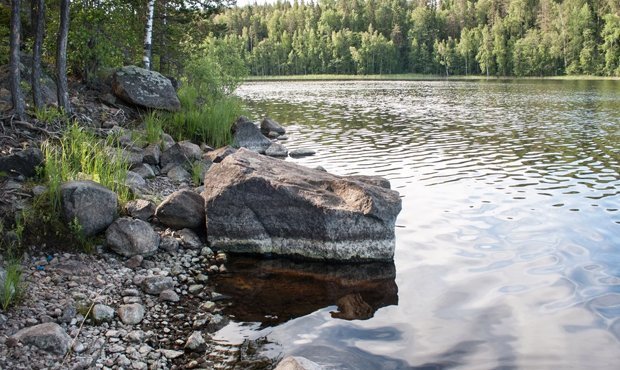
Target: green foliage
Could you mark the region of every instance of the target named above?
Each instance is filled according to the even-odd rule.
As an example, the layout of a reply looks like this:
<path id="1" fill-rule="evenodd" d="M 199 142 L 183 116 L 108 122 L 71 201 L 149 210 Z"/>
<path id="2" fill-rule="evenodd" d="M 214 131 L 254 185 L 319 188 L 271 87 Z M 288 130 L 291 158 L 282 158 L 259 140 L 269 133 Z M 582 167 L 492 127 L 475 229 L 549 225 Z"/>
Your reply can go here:
<path id="1" fill-rule="evenodd" d="M 58 143 L 45 142 L 43 146 L 43 151 L 45 159 L 44 174 L 48 189 L 48 196 L 52 210 L 56 215 L 60 215 L 60 186 L 64 181 L 83 179 L 90 179 L 103 185 L 116 192 L 121 202 L 125 202 L 131 198 L 130 190 L 125 185 L 126 173 L 129 168 L 126 160 L 123 156 L 122 150 L 116 148 L 115 137 L 104 140 L 96 137 L 74 123 L 67 128 Z"/>
<path id="2" fill-rule="evenodd" d="M 229 96 L 225 96 L 201 106 L 187 102 L 195 101 L 196 94 L 194 89 L 190 88 L 184 88 L 179 93 L 182 103 L 183 109 L 179 112 L 169 114 L 164 120 L 164 130 L 178 140 L 190 139 L 204 142 L 213 147 L 218 147 L 230 144 L 232 139 L 231 134 L 231 128 L 232 124 L 237 117 L 242 114 L 242 104 L 239 98 Z"/>
<path id="3" fill-rule="evenodd" d="M 40 109 L 34 108 L 32 114 L 38 121 L 49 124 L 58 122 L 67 121 L 67 116 L 61 108 L 50 106 L 45 106 Z"/>
<path id="4" fill-rule="evenodd" d="M 22 268 L 19 260 L 12 258 L 7 264 L 4 276 L 0 276 L 0 305 L 3 311 L 5 311 L 12 305 L 19 301 L 24 293 L 22 277 Z"/>
<path id="5" fill-rule="evenodd" d="M 145 117 L 144 121 L 145 127 L 145 140 L 150 144 L 156 143 L 160 142 L 163 132 L 163 119 L 155 112 L 149 112 L 149 114 Z"/>
<path id="6" fill-rule="evenodd" d="M 10 47 L 9 43 L 10 29 L 10 10 L 8 6 L 0 4 L 0 65 L 9 64 Z"/>
<path id="7" fill-rule="evenodd" d="M 223 38 L 238 37 L 244 46 L 242 56 L 251 73 L 259 76 L 274 75 L 400 73 L 407 72 L 433 74 L 482 74 L 497 76 L 520 75 L 596 74 L 613 75 L 618 73 L 617 1 L 605 0 L 598 2 L 583 0 L 505 0 L 449 1 L 355 0 L 341 1 L 299 2 L 292 6 L 288 2 L 232 8 L 216 18 L 214 23 L 227 26 L 228 34 Z"/>

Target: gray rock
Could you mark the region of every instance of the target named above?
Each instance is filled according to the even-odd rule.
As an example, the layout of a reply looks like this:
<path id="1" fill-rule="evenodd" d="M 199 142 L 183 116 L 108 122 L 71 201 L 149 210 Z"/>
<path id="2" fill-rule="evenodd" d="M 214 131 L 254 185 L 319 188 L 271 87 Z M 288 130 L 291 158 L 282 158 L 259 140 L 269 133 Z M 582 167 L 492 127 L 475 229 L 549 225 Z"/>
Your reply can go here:
<path id="1" fill-rule="evenodd" d="M 277 366 L 274 370 L 323 370 L 323 367 L 318 364 L 303 357 L 296 356 L 294 357 L 290 356 L 283 359 Z"/>
<path id="2" fill-rule="evenodd" d="M 47 192 L 48 188 L 49 187 L 41 185 L 37 185 L 32 188 L 32 194 L 35 196 L 39 196 Z"/>
<path id="3" fill-rule="evenodd" d="M 271 141 L 264 136 L 252 121 L 245 117 L 241 116 L 237 120 L 233 126 L 233 142 L 232 146 L 236 148 L 245 148 L 259 153 L 264 154 L 267 149 L 272 144 Z"/>
<path id="4" fill-rule="evenodd" d="M 103 304 L 94 304 L 91 314 L 93 319 L 97 322 L 107 322 L 113 319 L 115 313 L 113 308 Z"/>
<path id="5" fill-rule="evenodd" d="M 188 287 L 188 292 L 193 295 L 195 295 L 199 293 L 204 289 L 204 285 L 200 284 L 193 284 Z"/>
<path id="6" fill-rule="evenodd" d="M 175 166 L 168 170 L 167 172 L 167 176 L 173 181 L 179 183 L 186 182 L 190 182 L 192 177 L 190 173 L 182 166 L 178 165 L 180 166 Z"/>
<path id="7" fill-rule="evenodd" d="M 184 247 L 191 249 L 200 249 L 203 245 L 203 244 L 199 237 L 195 232 L 190 229 L 186 228 L 178 231 L 177 233 L 183 243 Z"/>
<path id="8" fill-rule="evenodd" d="M 188 338 L 186 342 L 184 347 L 186 350 L 193 351 L 201 351 L 205 349 L 206 349 L 206 343 L 201 332 L 199 331 L 194 331 Z"/>
<path id="9" fill-rule="evenodd" d="M 135 269 L 141 266 L 142 263 L 144 258 L 143 257 L 142 255 L 136 255 L 130 258 L 125 262 L 125 266 L 131 269 Z"/>
<path id="10" fill-rule="evenodd" d="M 156 209 L 156 216 L 160 222 L 167 226 L 180 229 L 185 228 L 198 228 L 203 226 L 205 217 L 204 202 L 203 198 L 198 194 L 190 190 L 183 189 L 176 192 L 167 197 Z"/>
<path id="11" fill-rule="evenodd" d="M 65 355 L 71 343 L 71 339 L 69 336 L 58 324 L 52 323 L 45 323 L 23 329 L 17 332 L 13 337 L 16 340 L 25 344 L 33 345 L 41 349 L 58 355 Z"/>
<path id="12" fill-rule="evenodd" d="M 204 155 L 204 158 L 210 160 L 212 164 L 213 163 L 219 163 L 225 159 L 228 156 L 236 152 L 238 150 L 234 148 L 229 146 L 226 146 L 209 152 Z"/>
<path id="13" fill-rule="evenodd" d="M 127 257 L 131 257 L 135 255 L 148 255 L 152 254 L 158 249 L 160 241 L 160 237 L 147 222 L 137 219 L 133 219 L 128 217 L 124 217 L 116 220 L 106 231 L 106 243 L 112 250 L 119 254 Z"/>
<path id="14" fill-rule="evenodd" d="M 159 351 L 165 358 L 170 359 L 174 359 L 183 356 L 184 352 L 183 351 L 179 351 L 163 349 L 159 349 Z"/>
<path id="15" fill-rule="evenodd" d="M 114 220 L 117 216 L 118 201 L 115 193 L 99 184 L 92 181 L 70 181 L 61 185 L 61 200 L 63 211 L 63 215 L 66 222 L 73 222 L 74 218 L 79 222 L 83 234 L 87 236 L 92 236 L 106 229 Z"/>
<path id="16" fill-rule="evenodd" d="M 285 128 L 280 125 L 279 123 L 272 119 L 268 117 L 264 117 L 266 118 L 263 118 L 260 125 L 260 129 L 262 133 L 266 135 L 270 133 L 270 132 L 274 132 L 278 134 L 278 135 L 282 135 L 286 133 L 286 132 Z"/>
<path id="17" fill-rule="evenodd" d="M 183 141 L 173 145 L 162 153 L 160 159 L 160 164 L 163 169 L 170 168 L 177 166 L 189 166 L 194 161 L 202 158 L 202 152 L 198 146 L 188 141 Z M 167 172 L 164 169 L 163 172 Z"/>
<path id="18" fill-rule="evenodd" d="M 122 305 L 118 308 L 118 315 L 122 322 L 127 325 L 134 325 L 139 323 L 143 320 L 145 312 L 144 306 L 138 303 Z"/>
<path id="19" fill-rule="evenodd" d="M 394 230 L 396 217 L 401 210 L 401 200 L 397 192 L 354 178 L 341 177 L 257 154 L 245 149 L 241 149 L 218 164 L 213 166 L 206 176 L 204 193 L 208 242 L 212 249 L 241 253 L 292 255 L 313 259 L 334 260 L 392 260 L 394 251 Z"/>
<path id="20" fill-rule="evenodd" d="M 144 163 L 141 164 L 133 168 L 132 171 L 137 174 L 144 179 L 148 179 L 153 178 L 155 177 L 155 173 L 151 165 Z"/>
<path id="21" fill-rule="evenodd" d="M 265 155 L 275 157 L 286 157 L 288 154 L 288 150 L 284 145 L 277 143 L 272 143 L 270 147 L 265 151 Z"/>
<path id="22" fill-rule="evenodd" d="M 178 111 L 181 106 L 175 90 L 170 80 L 157 72 L 148 70 L 134 66 L 126 66 L 118 70 L 114 75 L 112 85 L 112 89 L 114 94 L 126 102 L 135 105 L 147 108 L 160 109 L 170 111 Z"/>
<path id="23" fill-rule="evenodd" d="M 143 291 L 148 294 L 154 295 L 158 295 L 162 292 L 166 290 L 171 289 L 175 286 L 174 281 L 170 276 L 163 276 L 157 275 L 155 276 L 149 276 L 144 279 L 140 285 Z"/>
<path id="24" fill-rule="evenodd" d="M 160 249 L 164 250 L 164 251 L 172 253 L 177 251 L 179 247 L 179 243 L 177 239 L 173 237 L 169 236 L 163 236 L 161 240 L 160 245 Z"/>
<path id="25" fill-rule="evenodd" d="M 170 148 L 175 144 L 175 140 L 169 135 L 164 133 L 161 137 L 162 142 L 161 143 L 161 149 L 164 151 L 168 150 Z"/>
<path id="26" fill-rule="evenodd" d="M 153 144 L 149 144 L 144 150 L 143 155 L 144 153 L 143 159 L 144 163 L 146 163 L 150 165 L 155 165 L 153 166 L 159 165 L 160 161 L 161 151 L 160 144 L 155 143 Z"/>
<path id="27" fill-rule="evenodd" d="M 309 156 L 316 154 L 316 153 L 314 150 L 310 149 L 296 149 L 289 152 L 289 156 L 296 158 L 300 157 Z"/>
<path id="28" fill-rule="evenodd" d="M 40 149 L 36 148 L 30 148 L 5 156 L 0 156 L 0 172 L 12 175 L 21 175 L 25 177 L 32 177 L 36 175 L 37 167 L 43 164 L 43 155 Z"/>
<path id="29" fill-rule="evenodd" d="M 154 203 L 147 200 L 140 199 L 136 200 L 131 200 L 125 205 L 125 209 L 128 215 L 135 218 L 145 221 L 148 221 L 154 216 L 156 207 Z"/>
<path id="30" fill-rule="evenodd" d="M 166 289 L 159 294 L 159 299 L 163 301 L 172 302 L 177 302 L 181 301 L 179 296 L 174 290 L 170 289 Z"/>
<path id="31" fill-rule="evenodd" d="M 206 328 L 208 332 L 212 333 L 217 331 L 228 325 L 229 321 L 228 318 L 219 314 L 209 314 L 209 321 Z"/>
<path id="32" fill-rule="evenodd" d="M 125 184 L 125 185 L 131 189 L 135 192 L 146 187 L 146 182 L 142 176 L 132 171 L 127 171 L 126 175 Z"/>
<path id="33" fill-rule="evenodd" d="M 197 145 L 189 141 L 182 141 L 178 142 L 178 144 L 181 148 L 182 152 L 184 153 L 186 157 L 189 161 L 193 161 L 201 159 L 203 153 L 199 145 Z"/>
<path id="34" fill-rule="evenodd" d="M 121 158 L 128 164 L 131 169 L 132 169 L 142 164 L 144 155 L 142 149 L 132 147 L 127 149 L 122 149 L 120 153 Z"/>

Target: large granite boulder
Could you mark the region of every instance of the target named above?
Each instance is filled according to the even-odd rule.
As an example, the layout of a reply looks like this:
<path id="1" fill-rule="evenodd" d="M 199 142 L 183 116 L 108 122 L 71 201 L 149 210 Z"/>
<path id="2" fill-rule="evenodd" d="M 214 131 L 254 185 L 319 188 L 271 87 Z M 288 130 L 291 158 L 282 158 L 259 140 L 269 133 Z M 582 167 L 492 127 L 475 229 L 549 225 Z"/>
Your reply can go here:
<path id="1" fill-rule="evenodd" d="M 393 260 L 395 219 L 402 207 L 399 193 L 381 185 L 386 183 L 366 177 L 341 177 L 288 162 L 260 155 L 245 149 L 241 149 L 218 164 L 214 164 L 206 175 L 204 192 L 208 241 L 212 249 L 241 253 L 291 255 L 314 259 L 337 260 Z"/>
<path id="2" fill-rule="evenodd" d="M 236 148 L 240 148 L 242 147 L 263 154 L 271 146 L 272 142 L 262 134 L 259 128 L 254 123 L 244 116 L 240 116 L 234 124 L 232 129 L 233 133 L 233 142 L 232 146 Z"/>
<path id="3" fill-rule="evenodd" d="M 95 182 L 91 181 L 70 181 L 61 185 L 61 202 L 65 221 L 70 223 L 76 220 L 80 224 L 82 233 L 86 236 L 91 236 L 105 230 L 117 217 L 117 211 L 118 203 L 117 196 L 114 192 Z"/>
<path id="4" fill-rule="evenodd" d="M 150 71 L 136 66 L 127 66 L 120 69 L 114 74 L 112 84 L 112 90 L 115 95 L 128 103 L 142 107 L 172 111 L 178 111 L 181 106 L 176 92 L 170 80 L 159 73 L 154 71 Z"/>

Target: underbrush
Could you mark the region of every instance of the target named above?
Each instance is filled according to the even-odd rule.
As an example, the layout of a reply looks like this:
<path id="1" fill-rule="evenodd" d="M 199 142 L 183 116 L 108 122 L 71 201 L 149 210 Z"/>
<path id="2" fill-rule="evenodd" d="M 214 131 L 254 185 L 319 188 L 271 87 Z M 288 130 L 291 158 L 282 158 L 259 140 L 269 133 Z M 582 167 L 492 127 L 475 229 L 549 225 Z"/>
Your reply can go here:
<path id="1" fill-rule="evenodd" d="M 0 219 L 0 250 L 5 257 L 6 261 L 4 266 L 0 265 L 0 308 L 4 311 L 19 302 L 22 298 L 24 290 L 24 284 L 22 278 L 22 264 L 17 255 L 20 248 L 23 231 L 23 227 L 20 229 L 16 221 L 16 226 L 14 230 L 5 230 L 4 222 Z"/>
<path id="2" fill-rule="evenodd" d="M 50 246 L 58 247 L 62 249 L 79 249 L 91 252 L 98 239 L 84 237 L 82 228 L 77 219 L 71 220 L 64 220 L 61 202 L 61 186 L 64 182 L 74 180 L 92 180 L 108 188 L 117 194 L 121 205 L 125 203 L 132 198 L 131 190 L 125 185 L 126 175 L 129 165 L 123 154 L 122 150 L 118 148 L 118 138 L 113 136 L 103 140 L 74 123 L 67 126 L 60 140 L 45 142 L 42 146 L 44 157 L 44 164 L 40 169 L 40 177 L 47 190 L 34 197 L 31 209 L 21 211 L 20 218 L 27 235 L 29 244 L 36 244 L 43 247 Z"/>

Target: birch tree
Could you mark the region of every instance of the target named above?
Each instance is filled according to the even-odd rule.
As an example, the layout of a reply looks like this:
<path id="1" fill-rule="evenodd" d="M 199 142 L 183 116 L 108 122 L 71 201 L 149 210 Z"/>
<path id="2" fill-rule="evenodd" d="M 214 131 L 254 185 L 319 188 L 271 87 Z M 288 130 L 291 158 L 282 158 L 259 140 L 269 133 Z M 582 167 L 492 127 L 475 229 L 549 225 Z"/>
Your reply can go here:
<path id="1" fill-rule="evenodd" d="M 150 70 L 151 66 L 152 41 L 153 22 L 154 14 L 154 10 L 155 0 L 149 0 L 148 5 L 148 15 L 146 24 L 146 28 L 144 44 L 144 52 L 143 61 L 145 69 Z"/>
<path id="2" fill-rule="evenodd" d="M 68 95 L 67 68 L 67 46 L 69 27 L 69 16 L 70 0 L 60 0 L 60 23 L 58 32 L 56 61 L 57 83 L 57 93 L 58 105 L 60 109 L 63 109 L 66 114 L 71 114 L 71 109 Z"/>

